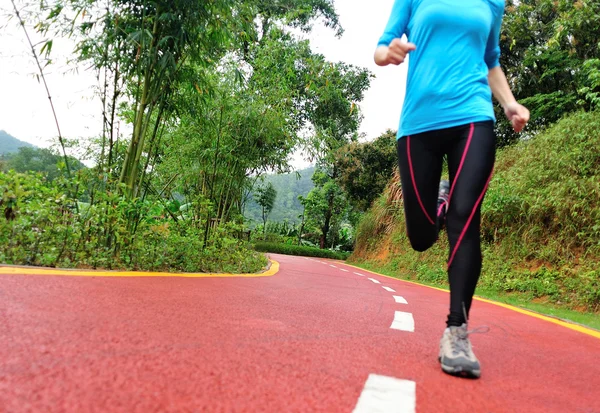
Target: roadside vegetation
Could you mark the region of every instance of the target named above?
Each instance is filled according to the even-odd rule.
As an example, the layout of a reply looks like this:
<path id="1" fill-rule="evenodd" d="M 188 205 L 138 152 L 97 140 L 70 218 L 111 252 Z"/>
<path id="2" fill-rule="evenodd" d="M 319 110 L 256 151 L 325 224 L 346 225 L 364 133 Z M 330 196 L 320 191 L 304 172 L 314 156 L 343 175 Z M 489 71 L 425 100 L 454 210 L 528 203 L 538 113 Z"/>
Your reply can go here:
<path id="1" fill-rule="evenodd" d="M 266 173 L 289 172 L 291 155 L 298 150 L 328 171 L 332 152 L 356 139 L 361 117 L 359 105 L 372 76 L 366 69 L 340 62 L 331 62 L 312 50 L 308 41 L 301 38 L 317 21 L 341 36 L 342 30 L 332 0 L 286 0 L 275 3 L 264 0 L 193 2 L 151 1 L 104 1 L 57 0 L 43 2 L 11 1 L 10 23 L 43 41 L 31 43 L 32 56 L 39 65 L 39 81 L 45 83 L 44 73 L 58 63 L 92 71 L 98 80 L 95 88 L 103 127 L 93 140 L 61 136 L 59 125 L 67 120 L 57 117 L 56 150 L 25 148 L 16 153 L 14 146 L 0 161 L 3 217 L 0 224 L 1 259 L 3 263 L 54 266 L 185 271 L 256 271 L 266 264 L 264 255 L 251 251 L 250 225 L 243 212 L 253 192 L 261 193 L 261 221 L 264 228 L 275 197 L 274 187 L 260 186 Z M 330 245 L 326 235 L 335 227 L 338 202 L 330 205 L 327 193 L 325 199 L 311 196 L 310 201 L 324 218 L 319 243 Z M 53 49 L 54 40 L 69 37 L 76 46 L 70 56 L 55 56 Z M 321 179 L 320 188 L 327 187 L 327 178 Z M 50 102 L 54 88 L 48 84 Z"/>
<path id="2" fill-rule="evenodd" d="M 326 258 L 340 260 L 344 260 L 348 257 L 349 253 L 339 252 L 332 251 L 328 249 L 323 249 L 312 247 L 292 245 L 290 244 L 259 242 L 254 244 L 255 251 L 259 251 L 289 255 L 294 255 L 298 256 Z"/>

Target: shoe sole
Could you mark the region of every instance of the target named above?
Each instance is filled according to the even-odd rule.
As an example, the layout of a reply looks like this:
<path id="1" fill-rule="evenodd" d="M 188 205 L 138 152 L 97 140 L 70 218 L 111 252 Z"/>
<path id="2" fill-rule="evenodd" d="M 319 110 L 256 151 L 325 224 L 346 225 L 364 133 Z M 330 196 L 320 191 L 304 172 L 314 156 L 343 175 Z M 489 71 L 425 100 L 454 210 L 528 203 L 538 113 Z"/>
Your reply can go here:
<path id="1" fill-rule="evenodd" d="M 475 369 L 471 370 L 467 369 L 463 369 L 463 367 L 459 366 L 454 367 L 445 365 L 441 362 L 441 358 L 438 358 L 442 369 L 447 374 L 459 377 L 472 378 L 480 378 L 481 373 L 481 369 Z"/>

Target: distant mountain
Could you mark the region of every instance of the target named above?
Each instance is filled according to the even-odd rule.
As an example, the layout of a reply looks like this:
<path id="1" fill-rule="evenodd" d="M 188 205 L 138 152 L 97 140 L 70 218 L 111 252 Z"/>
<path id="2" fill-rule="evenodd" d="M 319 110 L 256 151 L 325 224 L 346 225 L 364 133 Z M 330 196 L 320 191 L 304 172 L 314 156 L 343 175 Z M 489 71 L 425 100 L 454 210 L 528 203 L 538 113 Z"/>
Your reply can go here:
<path id="1" fill-rule="evenodd" d="M 276 190 L 277 194 L 274 207 L 269 217 L 269 221 L 280 222 L 287 220 L 291 223 L 301 221 L 298 217 L 303 211 L 303 207 L 297 199 L 299 195 L 306 196 L 314 186 L 311 179 L 315 170 L 314 166 L 309 168 L 287 174 L 275 174 L 266 176 L 265 182 L 271 182 Z M 261 209 L 252 198 L 248 203 L 245 209 L 245 217 L 258 223 L 262 223 Z"/>
<path id="2" fill-rule="evenodd" d="M 20 140 L 14 137 L 3 130 L 0 130 L 0 155 L 8 154 L 12 153 L 16 153 L 20 147 L 34 147 L 34 145 Z"/>

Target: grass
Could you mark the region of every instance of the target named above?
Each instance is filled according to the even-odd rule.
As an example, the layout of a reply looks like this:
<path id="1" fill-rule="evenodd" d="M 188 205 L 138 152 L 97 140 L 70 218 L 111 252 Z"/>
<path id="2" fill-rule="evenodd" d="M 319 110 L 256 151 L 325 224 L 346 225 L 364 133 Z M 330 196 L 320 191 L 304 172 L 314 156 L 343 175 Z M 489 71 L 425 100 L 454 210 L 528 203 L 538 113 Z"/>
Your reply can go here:
<path id="1" fill-rule="evenodd" d="M 496 290 L 492 288 L 479 286 L 476 292 L 476 296 L 521 308 L 542 314 L 589 327 L 600 331 L 600 314 L 576 311 L 560 307 L 549 302 L 531 302 L 531 294 L 516 292 L 512 293 L 508 293 Z M 392 270 L 383 266 L 376 265 L 371 262 L 352 262 L 352 265 L 374 272 L 402 280 L 417 282 L 424 285 L 439 288 L 448 289 L 448 282 L 438 282 L 422 280 L 423 279 L 415 280 L 408 277 L 400 277 L 397 270 Z"/>

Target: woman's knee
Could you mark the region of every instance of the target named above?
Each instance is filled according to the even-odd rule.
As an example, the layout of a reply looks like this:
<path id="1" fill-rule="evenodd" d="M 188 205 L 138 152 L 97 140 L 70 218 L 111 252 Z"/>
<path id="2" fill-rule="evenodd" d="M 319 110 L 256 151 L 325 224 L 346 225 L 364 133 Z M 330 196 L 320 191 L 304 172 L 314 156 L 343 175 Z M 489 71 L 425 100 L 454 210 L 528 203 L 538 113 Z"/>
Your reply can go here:
<path id="1" fill-rule="evenodd" d="M 452 199 L 450 205 L 448 212 L 448 221 L 454 221 L 460 223 L 466 223 L 470 217 L 476 213 L 478 209 L 479 205 L 475 200 L 457 199 Z"/>
<path id="2" fill-rule="evenodd" d="M 416 236 L 411 236 L 409 233 L 409 238 L 411 246 L 415 251 L 419 252 L 423 252 L 429 249 L 437 240 L 437 236 L 430 237 Z"/>

